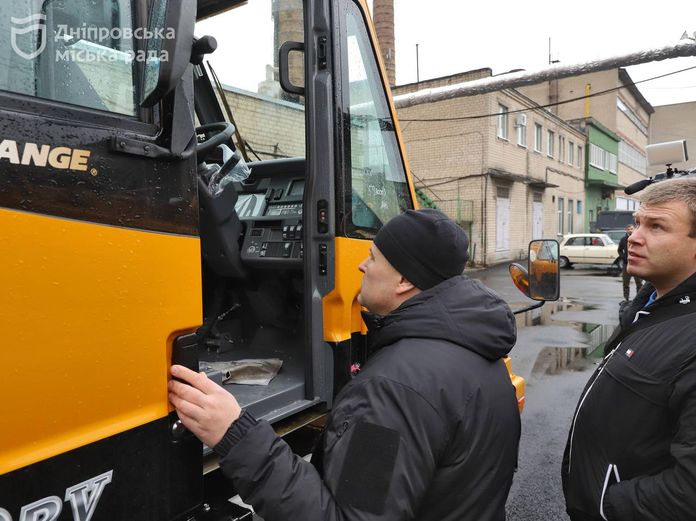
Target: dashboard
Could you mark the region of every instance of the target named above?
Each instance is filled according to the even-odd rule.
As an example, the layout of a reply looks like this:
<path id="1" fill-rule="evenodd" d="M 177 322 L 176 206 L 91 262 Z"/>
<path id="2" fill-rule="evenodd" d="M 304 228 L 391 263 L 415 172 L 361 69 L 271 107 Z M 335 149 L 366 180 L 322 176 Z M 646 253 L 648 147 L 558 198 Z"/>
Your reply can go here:
<path id="1" fill-rule="evenodd" d="M 238 217 L 245 226 L 241 255 L 243 263 L 255 267 L 301 267 L 304 255 L 303 246 L 303 200 L 305 183 L 304 158 L 278 161 L 263 161 L 249 164 L 252 172 L 250 178 L 241 183 L 235 182 L 238 196 L 235 208 Z"/>

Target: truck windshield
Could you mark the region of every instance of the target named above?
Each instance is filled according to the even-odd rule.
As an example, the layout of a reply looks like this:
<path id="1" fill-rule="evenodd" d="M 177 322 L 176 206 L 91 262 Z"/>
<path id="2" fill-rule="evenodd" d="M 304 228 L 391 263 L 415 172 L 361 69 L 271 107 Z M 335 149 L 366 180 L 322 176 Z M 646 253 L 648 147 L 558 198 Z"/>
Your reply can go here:
<path id="1" fill-rule="evenodd" d="M 305 97 L 287 93 L 281 89 L 278 72 L 278 58 L 280 46 L 287 41 L 304 42 L 304 19 L 302 2 L 295 0 L 258 0 L 196 23 L 196 36 L 212 35 L 218 41 L 218 49 L 207 58 L 217 73 L 239 130 L 250 147 L 249 154 L 256 159 L 270 159 L 305 156 Z M 289 58 L 289 80 L 296 86 L 304 86 L 305 71 L 302 52 L 291 52 Z"/>

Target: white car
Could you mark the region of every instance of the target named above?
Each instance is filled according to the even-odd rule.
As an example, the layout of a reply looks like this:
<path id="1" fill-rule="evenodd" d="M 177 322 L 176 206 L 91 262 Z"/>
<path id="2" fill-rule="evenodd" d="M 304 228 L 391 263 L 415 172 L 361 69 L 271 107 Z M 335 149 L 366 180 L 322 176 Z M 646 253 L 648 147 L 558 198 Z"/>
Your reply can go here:
<path id="1" fill-rule="evenodd" d="M 560 253 L 559 264 L 561 268 L 570 268 L 574 263 L 612 265 L 620 270 L 620 260 L 618 254 L 618 245 L 607 234 L 587 233 L 582 234 L 569 234 L 564 237 L 560 247 Z"/>

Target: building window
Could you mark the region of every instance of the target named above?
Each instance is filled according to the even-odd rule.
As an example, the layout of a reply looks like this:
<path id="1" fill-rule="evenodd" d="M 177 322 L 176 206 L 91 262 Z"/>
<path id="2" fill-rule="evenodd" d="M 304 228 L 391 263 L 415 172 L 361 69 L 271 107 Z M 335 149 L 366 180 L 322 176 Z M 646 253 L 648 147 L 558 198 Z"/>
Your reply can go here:
<path id="1" fill-rule="evenodd" d="M 574 218 L 573 220 L 574 212 L 573 214 L 574 208 L 574 201 L 570 198 L 568 201 L 568 210 L 567 214 L 568 218 L 568 233 L 574 233 Z"/>
<path id="2" fill-rule="evenodd" d="M 553 131 L 549 130 L 547 132 L 547 154 L 548 156 L 553 158 L 554 157 L 554 153 L 555 135 Z"/>
<path id="3" fill-rule="evenodd" d="M 559 161 L 563 163 L 564 161 L 565 163 L 565 139 L 563 136 L 559 136 Z"/>
<path id="4" fill-rule="evenodd" d="M 541 124 L 535 123 L 535 134 L 534 149 L 537 153 L 542 151 L 542 128 Z"/>
<path id="5" fill-rule="evenodd" d="M 605 151 L 596 145 L 591 143 L 590 146 L 590 156 L 589 161 L 590 165 L 596 168 L 600 169 L 604 169 L 604 155 Z"/>
<path id="6" fill-rule="evenodd" d="M 517 144 L 526 147 L 527 145 L 527 118 L 526 114 L 517 114 L 515 119 L 515 123 L 517 135 Z"/>
<path id="7" fill-rule="evenodd" d="M 564 232 L 564 198 L 558 198 L 558 234 L 563 236 Z"/>
<path id="8" fill-rule="evenodd" d="M 578 146 L 576 162 L 576 163 L 579 168 L 582 168 L 582 154 L 583 150 L 582 146 Z"/>
<path id="9" fill-rule="evenodd" d="M 582 214 L 582 201 L 578 200 L 576 204 L 577 204 L 577 208 L 576 213 L 578 214 Z"/>
<path id="10" fill-rule="evenodd" d="M 568 154 L 567 163 L 571 166 L 575 164 L 574 156 L 575 146 L 573 141 L 569 141 L 568 144 Z"/>
<path id="11" fill-rule="evenodd" d="M 635 112 L 628 107 L 621 99 L 622 98 L 617 97 L 617 107 L 645 136 L 648 136 L 648 128 L 635 113 Z"/>
<path id="12" fill-rule="evenodd" d="M 507 107 L 499 103 L 498 108 L 498 118 L 497 137 L 508 140 L 508 107 Z"/>
<path id="13" fill-rule="evenodd" d="M 590 165 L 601 170 L 606 170 L 612 173 L 616 174 L 617 170 L 617 159 L 616 155 L 594 144 L 590 144 Z"/>
<path id="14" fill-rule="evenodd" d="M 616 210 L 623 210 L 634 211 L 638 209 L 640 205 L 638 201 L 621 197 L 617 197 L 615 205 Z"/>
<path id="15" fill-rule="evenodd" d="M 640 151 L 629 145 L 623 141 L 619 141 L 619 161 L 629 167 L 646 176 L 647 165 L 645 156 Z"/>

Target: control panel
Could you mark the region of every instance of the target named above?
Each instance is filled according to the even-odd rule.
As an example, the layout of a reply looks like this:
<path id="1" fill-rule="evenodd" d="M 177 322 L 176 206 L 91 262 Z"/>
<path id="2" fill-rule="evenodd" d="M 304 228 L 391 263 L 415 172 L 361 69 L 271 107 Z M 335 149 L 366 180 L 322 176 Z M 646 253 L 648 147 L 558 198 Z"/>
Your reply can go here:
<path id="1" fill-rule="evenodd" d="M 239 218 L 245 225 L 245 234 L 241 250 L 242 261 L 250 266 L 263 267 L 302 267 L 304 254 L 303 245 L 304 230 L 303 215 L 304 175 L 304 161 L 300 170 L 296 165 L 284 163 L 283 171 L 271 171 L 270 166 L 279 166 L 277 162 L 269 161 L 252 165 L 252 174 L 248 182 L 236 183 L 238 198 L 235 208 Z"/>

